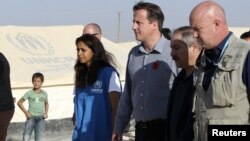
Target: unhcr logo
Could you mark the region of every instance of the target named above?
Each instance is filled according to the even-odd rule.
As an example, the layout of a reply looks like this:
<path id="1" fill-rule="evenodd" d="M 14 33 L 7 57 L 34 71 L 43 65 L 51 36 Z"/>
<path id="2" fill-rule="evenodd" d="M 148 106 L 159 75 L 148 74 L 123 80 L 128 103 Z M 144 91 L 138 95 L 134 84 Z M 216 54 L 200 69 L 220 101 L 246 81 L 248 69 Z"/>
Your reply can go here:
<path id="1" fill-rule="evenodd" d="M 94 88 L 98 88 L 98 89 L 102 87 L 102 81 L 98 80 L 94 83 Z"/>
<path id="2" fill-rule="evenodd" d="M 54 54 L 54 50 L 51 44 L 43 38 L 39 36 L 33 36 L 23 33 L 18 33 L 14 35 L 9 34 L 7 35 L 6 36 L 7 40 L 16 47 L 20 50 L 33 55 L 49 55 Z"/>
<path id="3" fill-rule="evenodd" d="M 98 80 L 94 83 L 94 88 L 91 89 L 91 92 L 94 93 L 103 93 L 102 85 L 102 81 Z"/>

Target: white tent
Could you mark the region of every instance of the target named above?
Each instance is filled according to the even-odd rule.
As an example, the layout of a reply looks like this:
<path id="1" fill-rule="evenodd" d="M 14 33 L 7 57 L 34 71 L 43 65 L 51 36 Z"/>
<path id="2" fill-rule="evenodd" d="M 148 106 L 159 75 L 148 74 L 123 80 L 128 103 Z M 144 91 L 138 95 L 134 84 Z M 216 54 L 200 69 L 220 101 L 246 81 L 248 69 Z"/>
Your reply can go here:
<path id="1" fill-rule="evenodd" d="M 241 35 L 242 34 L 245 32 L 246 32 L 250 30 L 250 27 L 229 27 L 229 30 L 233 32 L 235 35 L 235 37 L 236 35 L 239 39 Z"/>
<path id="2" fill-rule="evenodd" d="M 49 119 L 55 119 L 71 117 L 73 112 L 73 96 L 74 66 L 76 58 L 76 54 L 75 39 L 80 36 L 82 33 L 83 26 L 79 25 L 72 26 L 58 26 L 36 27 L 14 26 L 0 26 L 0 39 L 1 45 L 0 50 L 7 58 L 10 64 L 11 70 L 11 80 L 13 96 L 18 100 L 27 90 L 32 88 L 31 76 L 35 72 L 42 72 L 45 77 L 45 81 L 43 85 L 43 89 L 48 92 L 50 108 L 49 109 Z M 102 37 L 102 42 L 108 51 L 114 54 L 119 65 L 119 71 L 121 75 L 121 80 L 124 81 L 124 76 L 128 52 L 129 50 L 123 48 Z M 16 104 L 16 109 L 12 122 L 21 122 L 25 121 L 25 117 Z M 25 102 L 26 106 L 27 102 Z"/>
<path id="3" fill-rule="evenodd" d="M 137 43 L 139 42 L 134 41 L 130 41 L 132 42 L 127 42 L 117 43 L 118 45 L 126 49 L 130 49 L 129 50 L 139 44 Z"/>

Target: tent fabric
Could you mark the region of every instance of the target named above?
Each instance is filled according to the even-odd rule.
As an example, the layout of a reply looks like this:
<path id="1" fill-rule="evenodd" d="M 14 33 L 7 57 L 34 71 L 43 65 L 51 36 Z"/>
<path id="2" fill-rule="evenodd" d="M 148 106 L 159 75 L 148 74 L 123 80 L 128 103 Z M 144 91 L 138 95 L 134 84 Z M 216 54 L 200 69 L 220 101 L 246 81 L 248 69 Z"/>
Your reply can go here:
<path id="1" fill-rule="evenodd" d="M 234 33 L 236 37 L 240 38 L 241 34 L 250 30 L 250 27 L 229 27 L 229 30 L 233 32 Z"/>

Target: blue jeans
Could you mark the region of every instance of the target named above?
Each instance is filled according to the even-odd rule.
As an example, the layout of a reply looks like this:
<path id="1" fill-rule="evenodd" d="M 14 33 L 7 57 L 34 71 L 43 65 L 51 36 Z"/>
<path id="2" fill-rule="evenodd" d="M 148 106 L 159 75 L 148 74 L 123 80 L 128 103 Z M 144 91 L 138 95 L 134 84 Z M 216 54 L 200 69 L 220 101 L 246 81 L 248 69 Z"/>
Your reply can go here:
<path id="1" fill-rule="evenodd" d="M 40 117 L 32 117 L 27 119 L 25 125 L 25 127 L 23 135 L 23 140 L 21 141 L 29 141 L 32 134 L 33 129 L 34 129 L 35 135 L 35 141 L 41 141 L 42 137 L 42 133 L 44 129 L 45 124 L 44 119 L 44 117 L 42 116 Z"/>

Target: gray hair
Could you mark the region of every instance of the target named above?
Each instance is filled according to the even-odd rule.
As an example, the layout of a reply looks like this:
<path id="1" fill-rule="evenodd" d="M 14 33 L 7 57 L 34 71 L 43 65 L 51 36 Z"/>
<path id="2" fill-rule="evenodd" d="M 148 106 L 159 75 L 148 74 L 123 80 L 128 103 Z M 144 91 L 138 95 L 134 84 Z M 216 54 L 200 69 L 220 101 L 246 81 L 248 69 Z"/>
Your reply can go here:
<path id="1" fill-rule="evenodd" d="M 200 50 L 201 48 L 201 47 L 200 43 L 197 38 L 194 37 L 193 32 L 194 32 L 192 27 L 188 26 L 183 26 L 178 28 L 173 31 L 172 36 L 175 34 L 179 33 L 181 34 L 181 38 L 183 42 L 185 42 L 188 46 L 189 48 L 192 44 L 196 44 L 199 48 Z"/>

